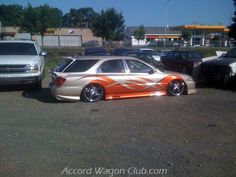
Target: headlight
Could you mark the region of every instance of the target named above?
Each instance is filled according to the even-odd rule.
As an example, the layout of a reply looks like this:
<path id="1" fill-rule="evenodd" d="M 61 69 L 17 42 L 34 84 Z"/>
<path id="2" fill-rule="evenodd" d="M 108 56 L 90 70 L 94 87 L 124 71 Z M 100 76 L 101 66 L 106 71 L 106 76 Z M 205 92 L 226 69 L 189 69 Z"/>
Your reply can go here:
<path id="1" fill-rule="evenodd" d="M 195 62 L 193 66 L 193 67 L 197 67 L 200 66 L 202 62 Z"/>
<path id="2" fill-rule="evenodd" d="M 236 62 L 235 62 L 233 64 L 232 62 L 229 66 L 231 67 L 233 73 L 236 73 Z"/>
<path id="3" fill-rule="evenodd" d="M 26 65 L 26 72 L 33 73 L 37 73 L 39 70 L 39 65 L 37 64 L 29 64 L 31 65 Z"/>

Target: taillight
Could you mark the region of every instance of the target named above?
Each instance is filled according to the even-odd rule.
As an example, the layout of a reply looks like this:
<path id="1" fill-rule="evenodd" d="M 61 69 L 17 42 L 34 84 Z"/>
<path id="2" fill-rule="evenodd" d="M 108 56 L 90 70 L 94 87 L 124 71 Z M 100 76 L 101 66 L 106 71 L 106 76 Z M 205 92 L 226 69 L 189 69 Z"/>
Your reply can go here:
<path id="1" fill-rule="evenodd" d="M 66 79 L 62 77 L 56 77 L 56 80 L 55 78 L 54 82 L 56 86 L 60 86 L 64 83 Z"/>

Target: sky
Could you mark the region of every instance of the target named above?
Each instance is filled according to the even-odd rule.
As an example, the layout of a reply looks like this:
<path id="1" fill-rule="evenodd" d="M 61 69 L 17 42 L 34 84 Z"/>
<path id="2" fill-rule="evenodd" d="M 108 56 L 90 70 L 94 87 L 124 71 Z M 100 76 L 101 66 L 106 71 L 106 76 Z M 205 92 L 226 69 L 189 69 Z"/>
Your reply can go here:
<path id="1" fill-rule="evenodd" d="M 122 12 L 125 19 L 125 26 L 138 26 L 142 25 L 147 26 L 165 26 L 166 23 L 169 26 L 176 26 L 190 24 L 218 25 L 220 24 L 225 25 L 230 25 L 233 14 L 235 10 L 233 4 L 233 0 L 30 0 L 1 0 L 1 4 L 18 4 L 26 7 L 28 3 L 35 7 L 40 5 L 47 4 L 53 7 L 59 8 L 64 14 L 69 12 L 70 8 L 92 7 L 94 11 L 99 12 L 108 8 L 115 8 L 118 12 Z"/>

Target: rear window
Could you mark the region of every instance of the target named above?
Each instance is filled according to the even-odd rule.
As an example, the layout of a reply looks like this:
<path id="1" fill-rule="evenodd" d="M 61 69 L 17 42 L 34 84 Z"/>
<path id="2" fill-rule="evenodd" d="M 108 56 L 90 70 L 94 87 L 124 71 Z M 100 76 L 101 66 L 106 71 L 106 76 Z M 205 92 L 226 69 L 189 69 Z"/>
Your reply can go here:
<path id="1" fill-rule="evenodd" d="M 34 44 L 30 43 L 0 43 L 0 55 L 37 55 L 37 52 L 35 47 Z"/>
<path id="2" fill-rule="evenodd" d="M 69 66 L 64 72 L 84 72 L 91 68 L 92 66 L 98 62 L 98 60 L 77 60 Z"/>
<path id="3" fill-rule="evenodd" d="M 58 65 L 55 70 L 57 72 L 61 72 L 73 61 L 70 59 L 66 59 Z"/>

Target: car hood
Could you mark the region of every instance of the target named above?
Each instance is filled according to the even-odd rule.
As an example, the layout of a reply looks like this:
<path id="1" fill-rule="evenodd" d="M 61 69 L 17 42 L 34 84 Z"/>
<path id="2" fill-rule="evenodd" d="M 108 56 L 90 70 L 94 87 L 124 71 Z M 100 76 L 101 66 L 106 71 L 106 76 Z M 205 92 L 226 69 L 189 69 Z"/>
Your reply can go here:
<path id="1" fill-rule="evenodd" d="M 236 63 L 236 59 L 234 58 L 217 58 L 219 59 L 204 62 L 204 65 L 216 65 L 227 66 L 233 63 Z"/>
<path id="2" fill-rule="evenodd" d="M 15 64 L 28 64 L 36 62 L 39 56 L 35 56 L 34 54 L 34 56 L 24 55 L 0 55 L 0 65 Z"/>

